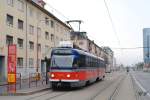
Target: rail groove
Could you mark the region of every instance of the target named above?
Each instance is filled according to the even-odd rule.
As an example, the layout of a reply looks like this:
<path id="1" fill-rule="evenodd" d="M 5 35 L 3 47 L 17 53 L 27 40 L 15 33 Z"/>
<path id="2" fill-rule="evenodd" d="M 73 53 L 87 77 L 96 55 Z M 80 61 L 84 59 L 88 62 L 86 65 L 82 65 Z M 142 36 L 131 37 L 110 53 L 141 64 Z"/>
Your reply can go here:
<path id="1" fill-rule="evenodd" d="M 120 76 L 112 81 L 110 83 L 106 84 L 106 86 L 98 91 L 96 94 L 92 96 L 89 100 L 93 100 L 98 96 L 105 90 L 113 85 L 117 80 L 121 78 L 121 79 L 126 76 L 123 76 L 125 75 L 121 76 Z"/>

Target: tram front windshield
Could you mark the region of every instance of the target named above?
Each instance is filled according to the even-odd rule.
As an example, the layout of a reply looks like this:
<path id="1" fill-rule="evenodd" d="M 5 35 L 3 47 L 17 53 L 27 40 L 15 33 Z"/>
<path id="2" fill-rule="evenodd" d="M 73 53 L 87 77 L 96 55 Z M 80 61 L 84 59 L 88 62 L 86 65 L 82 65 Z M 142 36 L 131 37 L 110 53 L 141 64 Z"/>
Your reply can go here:
<path id="1" fill-rule="evenodd" d="M 73 62 L 74 58 L 74 55 L 53 55 L 51 61 L 51 67 L 72 67 Z"/>

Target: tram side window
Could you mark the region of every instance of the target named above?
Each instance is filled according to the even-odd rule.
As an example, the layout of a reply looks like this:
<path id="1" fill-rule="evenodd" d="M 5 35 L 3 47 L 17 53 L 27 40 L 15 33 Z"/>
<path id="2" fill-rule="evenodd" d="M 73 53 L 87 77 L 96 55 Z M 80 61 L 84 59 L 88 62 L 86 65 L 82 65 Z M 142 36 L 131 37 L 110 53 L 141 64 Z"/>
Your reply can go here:
<path id="1" fill-rule="evenodd" d="M 90 67 L 93 67 L 94 66 L 94 62 L 93 64 L 94 60 L 94 58 L 93 60 L 91 56 L 90 58 Z"/>
<path id="2" fill-rule="evenodd" d="M 98 67 L 98 59 L 96 57 L 96 67 Z"/>
<path id="3" fill-rule="evenodd" d="M 94 58 L 94 66 L 92 67 L 96 67 L 96 58 Z"/>
<path id="4" fill-rule="evenodd" d="M 86 67 L 90 67 L 91 63 L 90 65 L 91 60 L 90 62 L 90 57 L 89 56 L 85 56 L 86 62 L 85 60 L 85 65 Z"/>
<path id="5" fill-rule="evenodd" d="M 86 61 L 85 62 L 87 68 L 88 66 L 88 57 L 87 56 L 85 57 Z"/>
<path id="6" fill-rule="evenodd" d="M 102 66 L 100 64 L 100 60 L 98 60 L 98 67 Z"/>
<path id="7" fill-rule="evenodd" d="M 99 64 L 99 66 L 102 67 L 102 64 L 100 59 Z"/>
<path id="8" fill-rule="evenodd" d="M 92 60 L 90 56 L 89 58 L 89 67 L 93 66 L 92 65 Z"/>
<path id="9" fill-rule="evenodd" d="M 100 67 L 98 66 L 99 60 L 100 59 L 96 59 L 96 67 Z"/>
<path id="10" fill-rule="evenodd" d="M 85 63 L 86 58 L 85 60 L 85 55 L 80 55 L 79 62 L 78 60 L 79 64 L 79 67 L 86 67 L 86 61 Z"/>
<path id="11" fill-rule="evenodd" d="M 95 67 L 95 58 L 92 58 L 92 66 L 90 67 Z"/>
<path id="12" fill-rule="evenodd" d="M 90 67 L 91 63 L 90 65 L 90 58 L 91 57 L 87 56 L 87 67 Z"/>

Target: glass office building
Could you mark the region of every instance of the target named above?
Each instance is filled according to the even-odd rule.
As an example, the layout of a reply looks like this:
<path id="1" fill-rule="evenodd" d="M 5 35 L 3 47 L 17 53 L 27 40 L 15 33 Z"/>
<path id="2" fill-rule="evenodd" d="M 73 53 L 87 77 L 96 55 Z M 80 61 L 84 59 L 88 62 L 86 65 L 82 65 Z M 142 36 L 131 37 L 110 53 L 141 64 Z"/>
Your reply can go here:
<path id="1" fill-rule="evenodd" d="M 143 53 L 144 63 L 146 64 L 150 63 L 150 28 L 144 28 L 143 31 L 143 45 L 144 49 L 143 47 Z"/>

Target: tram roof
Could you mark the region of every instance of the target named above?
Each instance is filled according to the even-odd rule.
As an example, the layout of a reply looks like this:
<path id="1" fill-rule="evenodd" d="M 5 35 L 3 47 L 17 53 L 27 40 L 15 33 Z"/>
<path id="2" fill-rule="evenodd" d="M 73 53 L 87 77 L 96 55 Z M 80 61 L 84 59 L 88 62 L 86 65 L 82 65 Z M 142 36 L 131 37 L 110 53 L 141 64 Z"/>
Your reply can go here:
<path id="1" fill-rule="evenodd" d="M 73 50 L 79 53 L 80 54 L 86 55 L 89 56 L 100 59 L 104 61 L 104 59 L 100 57 L 96 56 L 95 55 L 85 51 L 79 49 L 73 48 L 55 48 L 52 50 L 61 49 L 68 49 Z"/>
<path id="2" fill-rule="evenodd" d="M 103 60 L 105 60 L 103 58 L 96 56 L 93 54 L 82 50 L 76 49 L 72 49 L 78 52 L 79 54 L 83 54 L 89 56 Z"/>

